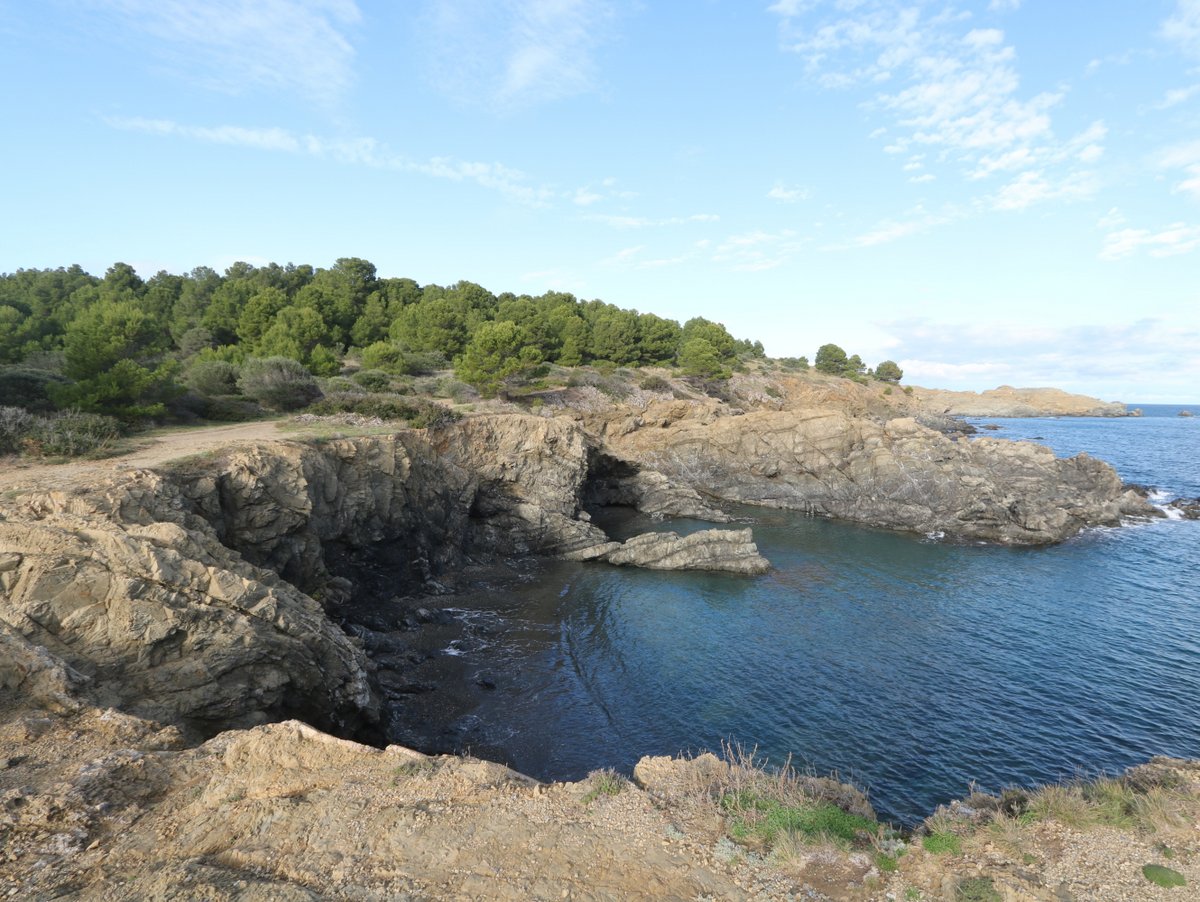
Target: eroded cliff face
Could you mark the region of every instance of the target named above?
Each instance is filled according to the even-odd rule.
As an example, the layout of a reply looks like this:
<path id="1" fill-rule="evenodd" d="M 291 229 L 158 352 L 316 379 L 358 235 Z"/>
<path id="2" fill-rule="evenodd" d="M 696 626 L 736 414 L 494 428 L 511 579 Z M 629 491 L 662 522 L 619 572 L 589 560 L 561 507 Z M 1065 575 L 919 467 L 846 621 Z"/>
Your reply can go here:
<path id="1" fill-rule="evenodd" d="M 1063 460 L 1042 446 L 991 439 L 964 440 L 942 434 L 907 417 L 883 421 L 828 408 L 734 411 L 719 403 L 658 402 L 634 417 L 611 417 L 591 423 L 615 453 L 722 500 L 794 509 L 879 527 L 1008 544 L 1043 544 L 1065 540 L 1087 526 L 1117 525 L 1123 516 L 1156 516 L 1144 499 L 1124 486 L 1111 466 L 1085 455 Z"/>
<path id="2" fill-rule="evenodd" d="M 328 618 L 318 602 L 266 569 L 252 565 L 223 545 L 207 522 L 194 514 L 179 487 L 155 472 L 137 471 L 103 486 L 20 497 L 0 509 L 0 547 L 8 566 L 0 576 L 0 638 L 15 651 L 0 664 L 0 682 L 45 696 L 70 690 L 96 704 L 116 707 L 163 722 L 180 724 L 201 734 L 298 715 L 327 729 L 346 730 L 375 716 L 375 701 L 369 689 L 364 654 Z"/>
<path id="3" fill-rule="evenodd" d="M 92 702 L 192 729 L 201 735 L 293 715 L 342 734 L 354 734 L 375 719 L 379 710 L 362 644 L 335 625 L 341 607 L 359 591 L 358 573 L 382 573 L 390 594 L 441 591 L 440 581 L 474 558 L 519 555 L 569 556 L 633 565 L 759 573 L 768 568 L 744 529 L 714 532 L 705 540 L 656 533 L 626 547 L 610 541 L 582 509 L 598 451 L 583 431 L 570 421 L 512 415 L 478 418 L 429 433 L 409 430 L 390 435 L 321 442 L 269 442 L 240 447 L 213 458 L 188 461 L 166 472 L 131 471 L 99 485 L 21 495 L 0 507 L 0 642 L 24 649 L 0 666 L 0 683 L 15 688 L 52 678 L 66 696 L 73 687 Z M 624 468 L 624 500 L 636 506 L 643 494 L 654 511 L 698 515 L 709 510 L 694 491 L 681 485 L 670 490 L 631 464 Z"/>

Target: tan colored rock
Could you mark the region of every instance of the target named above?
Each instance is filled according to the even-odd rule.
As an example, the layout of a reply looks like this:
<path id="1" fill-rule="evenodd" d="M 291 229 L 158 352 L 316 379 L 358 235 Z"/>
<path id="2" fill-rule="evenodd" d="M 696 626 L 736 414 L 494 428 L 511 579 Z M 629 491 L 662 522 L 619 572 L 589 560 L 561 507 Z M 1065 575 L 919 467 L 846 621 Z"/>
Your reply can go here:
<path id="1" fill-rule="evenodd" d="M 1126 405 L 1119 402 L 1106 402 L 1089 396 L 1073 394 L 1054 388 L 1014 388 L 1010 386 L 1001 387 L 981 392 L 953 391 L 914 387 L 913 397 L 926 411 L 935 414 L 976 417 L 1045 417 L 1050 416 L 1117 417 L 1128 415 Z"/>
<path id="2" fill-rule="evenodd" d="M 769 562 L 760 555 L 752 537 L 752 532 L 749 528 L 740 530 L 702 530 L 682 537 L 673 532 L 658 532 L 641 534 L 606 552 L 597 559 L 616 565 L 627 565 L 660 570 L 695 570 L 718 571 L 755 575 L 766 573 L 770 568 Z"/>
<path id="3" fill-rule="evenodd" d="M 645 413 L 667 425 L 610 439 L 614 452 L 723 500 L 795 509 L 875 526 L 1010 544 L 1036 544 L 1063 540 L 1090 525 L 1116 525 L 1124 515 L 1154 516 L 1150 506 L 1127 490 L 1111 467 L 1084 454 L 1064 461 L 1042 446 L 991 439 L 958 441 L 922 426 L 911 418 L 899 418 L 883 423 L 830 409 L 758 410 L 737 417 L 719 416 L 719 408 L 709 405 L 685 412 L 677 404 L 651 405 Z"/>

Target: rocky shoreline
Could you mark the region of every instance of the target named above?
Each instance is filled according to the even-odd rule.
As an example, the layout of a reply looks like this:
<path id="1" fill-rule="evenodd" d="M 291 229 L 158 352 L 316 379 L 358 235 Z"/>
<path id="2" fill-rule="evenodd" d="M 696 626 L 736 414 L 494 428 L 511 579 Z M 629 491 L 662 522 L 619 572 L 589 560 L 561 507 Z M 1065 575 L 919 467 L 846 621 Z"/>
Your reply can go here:
<path id="1" fill-rule="evenodd" d="M 1108 466 L 1085 455 L 1062 461 L 1040 446 L 987 439 L 960 442 L 907 416 L 883 416 L 781 402 L 746 411 L 720 400 L 666 400 L 557 417 L 509 413 L 478 415 L 434 429 L 343 439 L 257 443 L 158 470 L 131 469 L 103 481 L 8 492 L 0 501 L 0 700 L 4 707 L 1 832 L 16 851 L 0 863 L 0 878 L 31 899 L 75 891 L 82 898 L 143 898 L 184 879 L 225 894 L 240 879 L 248 898 L 300 898 L 340 867 L 332 861 L 297 859 L 318 836 L 300 827 L 336 800 L 338 816 L 354 821 L 358 795 L 335 779 L 340 767 L 403 770 L 422 776 L 426 758 L 395 746 L 381 752 L 278 722 L 295 718 L 328 733 L 384 744 L 379 714 L 389 695 L 407 692 L 404 618 L 435 618 L 437 611 L 402 604 L 380 629 L 344 616 L 363 592 L 419 596 L 453 590 L 457 574 L 485 561 L 536 556 L 670 569 L 714 569 L 752 575 L 768 568 L 745 528 L 716 528 L 685 536 L 655 531 L 614 543 L 588 511 L 616 503 L 656 516 L 728 521 L 719 502 L 754 503 L 957 540 L 1037 545 L 1068 538 L 1086 527 L 1162 515 Z M 498 766 L 462 759 L 436 768 L 450 783 L 450 806 L 505 805 L 546 791 Z M 331 884 L 364 898 L 472 893 L 463 874 L 436 890 L 427 876 L 371 885 L 356 858 Z M 738 898 L 747 890 L 702 867 L 686 895 Z M 157 853 L 172 862 L 159 877 L 141 873 L 121 891 L 104 889 L 120 867 L 146 868 Z M 49 736 L 95 750 L 94 762 L 55 763 Z M 407 815 L 374 833 L 394 850 L 421 819 Z M 535 881 L 518 867 L 476 864 L 513 877 L 512 899 Z M 696 859 L 668 857 L 646 868 L 694 868 Z M 579 870 L 570 884 L 584 898 L 587 881 Z M 270 837 L 245 845 L 274 818 Z M 307 774 L 297 782 L 282 778 L 277 768 Z M 564 850 L 563 869 L 584 866 Z M 173 850 L 155 852 L 156 835 Z"/>

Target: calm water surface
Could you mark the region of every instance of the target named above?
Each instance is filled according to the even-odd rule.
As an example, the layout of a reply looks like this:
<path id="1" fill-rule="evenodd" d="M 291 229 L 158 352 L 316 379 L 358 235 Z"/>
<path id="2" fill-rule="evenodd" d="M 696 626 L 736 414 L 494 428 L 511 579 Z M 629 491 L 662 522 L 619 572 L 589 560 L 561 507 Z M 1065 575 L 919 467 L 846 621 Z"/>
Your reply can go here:
<path id="1" fill-rule="evenodd" d="M 600 766 L 629 769 L 640 756 L 709 748 L 733 739 L 780 761 L 788 755 L 821 771 L 836 771 L 866 786 L 882 815 L 911 824 L 976 781 L 985 790 L 1123 768 L 1155 754 L 1200 757 L 1200 522 L 1161 521 L 1119 529 L 1094 530 L 1059 546 L 1034 550 L 949 545 L 771 510 L 738 507 L 734 512 L 753 521 L 757 544 L 776 569 L 762 578 L 640 571 L 595 565 L 551 564 L 520 589 L 455 599 L 463 618 L 482 625 L 478 639 L 448 650 L 488 685 L 457 718 L 456 728 L 471 750 L 544 778 L 577 778 Z M 1063 455 L 1085 450 L 1114 464 L 1126 480 L 1157 486 L 1167 497 L 1200 495 L 1200 421 L 1145 405 L 1145 418 L 1000 420 L 996 437 L 1037 438 Z M 686 521 L 655 525 L 629 519 L 611 524 L 614 532 L 707 527 Z"/>

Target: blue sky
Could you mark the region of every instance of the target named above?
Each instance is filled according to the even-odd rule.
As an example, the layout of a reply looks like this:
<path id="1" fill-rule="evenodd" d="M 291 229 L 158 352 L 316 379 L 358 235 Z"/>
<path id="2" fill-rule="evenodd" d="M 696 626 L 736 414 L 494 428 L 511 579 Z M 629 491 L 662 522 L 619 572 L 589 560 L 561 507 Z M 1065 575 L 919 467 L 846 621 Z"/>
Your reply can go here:
<path id="1" fill-rule="evenodd" d="M 5 86 L 0 271 L 78 263 L 95 273 L 124 260 L 144 274 L 245 260 L 331 264 L 338 256 L 365 256 L 384 274 L 444 284 L 467 278 L 498 292 L 558 289 L 672 317 L 707 316 L 783 355 L 809 354 L 830 340 L 870 362 L 895 358 L 913 383 L 959 388 L 1050 384 L 1129 402 L 1200 400 L 1200 0 L 974 0 L 827 0 L 640 2 L 629 0 L 213 0 L 0 0 L 0 78 Z"/>

